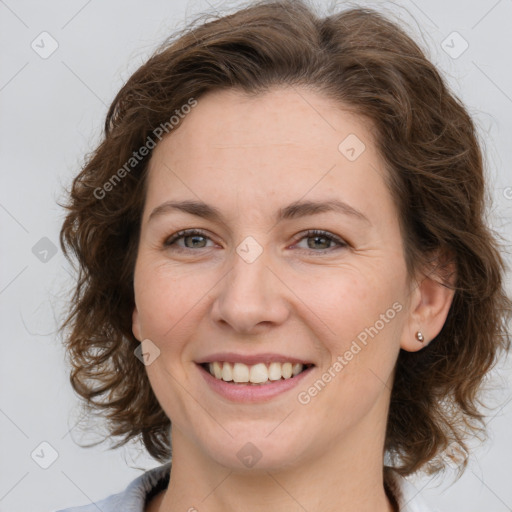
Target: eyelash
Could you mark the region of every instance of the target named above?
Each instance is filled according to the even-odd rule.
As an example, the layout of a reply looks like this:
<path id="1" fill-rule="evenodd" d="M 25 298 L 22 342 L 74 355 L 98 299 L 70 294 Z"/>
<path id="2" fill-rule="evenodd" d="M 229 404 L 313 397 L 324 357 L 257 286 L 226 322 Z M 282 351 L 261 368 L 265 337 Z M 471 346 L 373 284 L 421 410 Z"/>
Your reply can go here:
<path id="1" fill-rule="evenodd" d="M 164 246 L 167 248 L 171 248 L 176 251 L 181 252 L 194 249 L 190 248 L 176 247 L 178 246 L 172 247 L 175 242 L 185 237 L 197 235 L 209 239 L 205 232 L 195 229 L 190 229 L 186 230 L 183 230 L 176 233 L 164 241 Z M 338 244 L 339 249 L 348 247 L 348 244 L 342 239 L 326 231 L 313 229 L 314 230 L 308 230 L 300 235 L 302 236 L 293 243 L 299 242 L 304 239 L 318 236 L 326 238 L 328 241 L 332 241 Z M 300 250 L 311 251 L 322 254 L 330 251 L 334 248 L 329 248 L 317 251 L 310 249 L 298 249 Z"/>

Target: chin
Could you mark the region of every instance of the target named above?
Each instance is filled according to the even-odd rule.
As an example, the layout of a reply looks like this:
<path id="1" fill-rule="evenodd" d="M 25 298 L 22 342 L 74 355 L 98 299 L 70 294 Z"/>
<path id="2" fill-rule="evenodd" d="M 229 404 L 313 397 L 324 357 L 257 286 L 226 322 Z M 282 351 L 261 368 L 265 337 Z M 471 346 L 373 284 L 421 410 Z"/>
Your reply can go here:
<path id="1" fill-rule="evenodd" d="M 219 464 L 235 472 L 278 471 L 291 468 L 301 460 L 301 448 L 307 445 L 306 440 L 300 441 L 284 431 L 284 436 L 273 437 L 268 435 L 277 425 L 275 421 L 271 428 L 267 428 L 264 433 L 254 431 L 252 435 L 246 430 L 243 434 L 235 435 L 227 441 L 224 436 L 221 443 L 203 445 L 204 452 L 213 460 Z"/>

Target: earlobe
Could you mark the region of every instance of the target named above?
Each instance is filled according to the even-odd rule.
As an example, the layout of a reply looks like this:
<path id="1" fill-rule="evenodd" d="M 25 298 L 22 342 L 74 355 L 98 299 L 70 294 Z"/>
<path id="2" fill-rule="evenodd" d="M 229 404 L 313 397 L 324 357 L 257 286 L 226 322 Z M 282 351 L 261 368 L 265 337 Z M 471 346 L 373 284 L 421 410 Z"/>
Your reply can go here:
<path id="1" fill-rule="evenodd" d="M 138 311 L 136 306 L 135 305 L 132 315 L 132 330 L 133 334 L 137 340 L 141 341 L 142 340 L 141 331 L 139 323 L 139 316 Z"/>
<path id="2" fill-rule="evenodd" d="M 416 288 L 413 290 L 409 318 L 402 333 L 401 348 L 411 352 L 420 350 L 429 344 L 441 331 L 446 321 L 453 299 L 455 292 L 453 288 L 454 280 L 454 269 L 452 265 L 449 269 L 451 278 L 447 280 L 435 272 L 424 275 L 417 281 Z"/>

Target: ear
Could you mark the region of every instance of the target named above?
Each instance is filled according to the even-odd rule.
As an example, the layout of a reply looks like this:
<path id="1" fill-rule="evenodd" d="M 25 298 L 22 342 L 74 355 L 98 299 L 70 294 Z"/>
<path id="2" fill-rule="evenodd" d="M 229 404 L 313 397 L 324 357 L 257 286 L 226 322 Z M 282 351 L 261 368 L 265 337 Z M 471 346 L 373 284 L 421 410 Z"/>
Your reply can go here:
<path id="1" fill-rule="evenodd" d="M 435 256 L 434 261 L 427 266 L 427 270 L 423 269 L 417 273 L 411 293 L 409 316 L 402 332 L 401 349 L 412 352 L 419 351 L 430 343 L 439 333 L 444 325 L 453 300 L 455 279 L 456 272 L 454 263 L 450 261 L 446 254 L 441 255 L 438 251 Z M 419 331 L 423 334 L 424 341 L 420 342 L 415 335 Z"/>
<path id="2" fill-rule="evenodd" d="M 132 313 L 132 330 L 133 334 L 137 340 L 142 341 L 141 330 L 140 322 L 139 321 L 139 315 L 138 310 L 136 306 L 134 306 L 134 309 Z"/>

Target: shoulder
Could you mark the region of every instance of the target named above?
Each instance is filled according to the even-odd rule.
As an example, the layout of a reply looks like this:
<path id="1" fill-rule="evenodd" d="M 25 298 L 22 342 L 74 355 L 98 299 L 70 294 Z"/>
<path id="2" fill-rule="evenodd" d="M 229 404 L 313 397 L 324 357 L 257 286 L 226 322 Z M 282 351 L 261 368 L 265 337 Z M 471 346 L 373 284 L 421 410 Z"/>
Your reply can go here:
<path id="1" fill-rule="evenodd" d="M 411 482 L 394 471 L 390 472 L 391 479 L 390 484 L 391 489 L 398 503 L 400 512 L 439 512 L 438 510 L 429 505 L 421 495 L 421 490 L 418 490 Z"/>
<path id="2" fill-rule="evenodd" d="M 120 510 L 124 512 L 143 512 L 145 506 L 146 500 L 168 485 L 171 466 L 171 462 L 167 463 L 147 471 L 140 475 L 129 484 L 124 491 L 114 494 L 93 503 L 86 505 L 62 509 L 55 512 L 98 512 L 98 509 L 104 512 L 116 512 Z"/>

